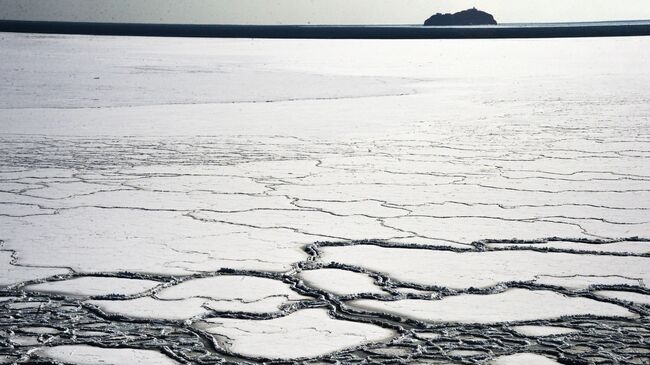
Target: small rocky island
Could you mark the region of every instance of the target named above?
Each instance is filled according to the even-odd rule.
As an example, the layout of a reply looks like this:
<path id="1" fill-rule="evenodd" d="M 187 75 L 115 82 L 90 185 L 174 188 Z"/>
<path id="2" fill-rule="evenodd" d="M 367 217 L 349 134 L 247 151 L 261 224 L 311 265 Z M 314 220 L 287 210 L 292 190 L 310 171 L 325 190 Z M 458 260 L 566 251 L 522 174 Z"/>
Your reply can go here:
<path id="1" fill-rule="evenodd" d="M 438 13 L 432 16 L 424 22 L 424 26 L 452 26 L 475 25 L 496 25 L 497 23 L 493 16 L 491 14 L 473 8 L 458 12 L 453 14 L 447 13 L 446 14 Z"/>

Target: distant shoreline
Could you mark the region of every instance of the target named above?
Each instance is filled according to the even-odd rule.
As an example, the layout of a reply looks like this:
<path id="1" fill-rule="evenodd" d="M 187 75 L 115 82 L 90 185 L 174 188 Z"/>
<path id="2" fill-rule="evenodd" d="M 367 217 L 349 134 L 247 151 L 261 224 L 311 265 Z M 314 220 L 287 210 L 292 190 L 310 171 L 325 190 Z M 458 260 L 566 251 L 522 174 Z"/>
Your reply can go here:
<path id="1" fill-rule="evenodd" d="M 547 38 L 594 37 L 650 36 L 650 21 L 630 21 L 571 23 L 507 24 L 488 26 L 453 26 L 447 27 L 384 25 L 375 26 L 297 25 L 218 25 L 196 24 L 151 24 L 26 21 L 0 20 L 0 32 L 122 36 L 187 37 L 236 38 L 352 39 L 478 39 L 501 38 Z"/>

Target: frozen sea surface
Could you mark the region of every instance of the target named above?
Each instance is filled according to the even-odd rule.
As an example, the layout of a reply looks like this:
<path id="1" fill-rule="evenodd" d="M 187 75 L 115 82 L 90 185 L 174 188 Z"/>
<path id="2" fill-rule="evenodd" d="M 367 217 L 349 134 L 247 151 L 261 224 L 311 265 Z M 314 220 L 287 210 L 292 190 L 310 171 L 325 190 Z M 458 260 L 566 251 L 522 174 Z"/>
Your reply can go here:
<path id="1" fill-rule="evenodd" d="M 0 363 L 187 363 L 208 364 L 261 362 L 475 364 L 545 363 L 645 364 L 650 346 L 650 68 L 650 38 L 401 41 L 204 39 L 60 36 L 0 34 Z"/>

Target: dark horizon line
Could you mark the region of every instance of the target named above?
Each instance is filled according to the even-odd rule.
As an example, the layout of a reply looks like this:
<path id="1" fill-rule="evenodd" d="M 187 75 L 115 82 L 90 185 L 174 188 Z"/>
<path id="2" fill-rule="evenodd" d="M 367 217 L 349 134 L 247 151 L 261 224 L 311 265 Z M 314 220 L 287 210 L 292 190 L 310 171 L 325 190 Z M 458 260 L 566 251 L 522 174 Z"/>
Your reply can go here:
<path id="1" fill-rule="evenodd" d="M 650 20 L 555 23 L 511 23 L 498 25 L 476 26 L 444 26 L 402 25 L 255 25 L 134 23 L 90 22 L 6 20 L 0 20 L 0 32 L 89 35 L 124 36 L 181 37 L 233 38 L 358 39 L 478 39 L 501 38 L 547 38 L 594 37 L 650 36 Z"/>

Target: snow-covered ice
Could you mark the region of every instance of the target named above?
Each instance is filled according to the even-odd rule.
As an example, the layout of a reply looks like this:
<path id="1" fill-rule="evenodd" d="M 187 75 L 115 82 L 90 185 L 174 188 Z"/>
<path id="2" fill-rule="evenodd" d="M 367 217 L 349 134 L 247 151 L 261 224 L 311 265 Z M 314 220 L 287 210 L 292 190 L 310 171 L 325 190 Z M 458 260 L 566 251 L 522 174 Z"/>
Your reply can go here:
<path id="1" fill-rule="evenodd" d="M 650 270 L 650 98 L 649 38 L 449 40 L 283 40 L 65 36 L 1 33 L 0 38 L 0 358 L 0 362 L 54 361 L 76 364 L 115 363 L 246 363 L 260 358 L 335 363 L 535 363 L 578 362 L 637 364 L 647 359 Z"/>

